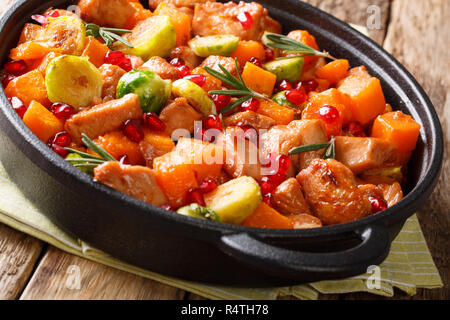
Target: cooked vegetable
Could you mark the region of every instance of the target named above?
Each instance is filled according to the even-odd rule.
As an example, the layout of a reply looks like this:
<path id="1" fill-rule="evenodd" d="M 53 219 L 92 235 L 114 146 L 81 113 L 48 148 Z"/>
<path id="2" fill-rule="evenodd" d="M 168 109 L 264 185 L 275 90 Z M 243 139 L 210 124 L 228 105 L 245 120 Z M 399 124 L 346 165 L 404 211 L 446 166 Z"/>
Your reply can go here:
<path id="1" fill-rule="evenodd" d="M 257 58 L 261 61 L 265 59 L 265 52 L 264 47 L 261 42 L 256 41 L 252 40 L 247 41 L 243 40 L 244 41 L 240 41 L 235 51 L 231 55 L 231 57 L 237 58 L 239 65 L 243 65 L 253 57 Z"/>
<path id="2" fill-rule="evenodd" d="M 247 176 L 243 176 L 229 181 L 217 187 L 217 189 L 205 195 L 205 200 L 207 207 L 215 211 L 219 216 L 222 222 L 234 224 L 240 224 L 258 207 L 262 200 L 261 191 L 259 185 L 253 178 Z"/>
<path id="3" fill-rule="evenodd" d="M 272 96 L 272 101 L 273 101 L 282 106 L 285 106 L 296 109 L 298 108 L 291 102 L 287 99 L 285 93 L 287 92 L 285 91 L 281 91 L 276 94 Z"/>
<path id="4" fill-rule="evenodd" d="M 219 222 L 221 221 L 219 216 L 212 210 L 208 208 L 203 207 L 195 203 L 190 204 L 190 205 L 182 207 L 177 210 L 177 213 L 188 216 L 203 219 Z"/>
<path id="5" fill-rule="evenodd" d="M 261 68 L 253 64 L 254 63 L 247 62 L 243 70 L 242 74 L 242 78 L 247 87 L 255 91 L 265 95 L 269 97 L 271 95 L 277 79 L 276 75 Z"/>
<path id="6" fill-rule="evenodd" d="M 263 115 L 267 116 L 275 120 L 277 124 L 286 125 L 290 123 L 294 118 L 294 109 L 280 105 L 279 104 L 267 99 L 259 101 L 261 102 L 256 112 Z"/>
<path id="7" fill-rule="evenodd" d="M 27 106 L 34 100 L 45 106 L 49 106 L 49 102 L 47 92 L 43 75 L 37 70 L 33 70 L 23 75 L 18 77 L 11 81 L 5 89 L 5 93 L 8 98 L 17 97 Z"/>
<path id="8" fill-rule="evenodd" d="M 388 140 L 395 144 L 400 152 L 406 152 L 414 150 L 417 142 L 421 126 L 409 115 L 404 114 L 400 111 L 393 112 L 389 112 L 381 115 L 376 118 L 373 124 L 371 136 Z"/>
<path id="9" fill-rule="evenodd" d="M 49 47 L 42 43 L 32 41 L 30 42 L 26 42 L 19 45 L 11 50 L 9 56 L 10 59 L 15 60 L 21 59 L 24 60 L 31 60 L 38 59 L 44 57 L 48 53 L 54 51 L 60 51 L 60 50 Z"/>
<path id="10" fill-rule="evenodd" d="M 20 44 L 34 40 L 37 35 L 43 30 L 43 27 L 39 25 L 32 23 L 26 23 L 23 29 L 22 30 L 18 44 Z"/>
<path id="11" fill-rule="evenodd" d="M 145 161 L 139 147 L 139 143 L 134 142 L 127 138 L 121 130 L 115 130 L 98 137 L 95 141 L 95 143 L 106 151 L 116 159 L 120 159 L 121 157 L 125 155 L 128 157 L 130 164 L 135 165 L 144 165 Z"/>
<path id="12" fill-rule="evenodd" d="M 36 69 L 40 71 L 43 76 L 45 76 L 48 64 L 54 59 L 57 57 L 61 56 L 61 54 L 56 52 L 49 52 L 40 60 L 38 60 L 40 65 L 36 66 Z"/>
<path id="13" fill-rule="evenodd" d="M 315 37 L 306 30 L 293 30 L 287 34 L 287 38 L 292 39 L 313 49 L 319 51 L 319 47 L 316 41 Z M 305 72 L 309 70 L 314 68 L 319 58 L 320 57 L 314 56 L 304 56 L 304 64 L 303 69 Z M 281 55 L 283 56 L 287 56 L 296 55 L 300 53 L 294 53 L 282 52 Z"/>
<path id="14" fill-rule="evenodd" d="M 95 97 L 101 97 L 103 80 L 101 75 L 97 68 L 84 57 L 73 56 L 69 55 L 63 55 L 52 60 L 47 67 L 45 81 L 48 96 L 51 102 L 62 102 L 70 105 L 76 108 L 80 108 L 89 106 Z"/>
<path id="15" fill-rule="evenodd" d="M 95 161 L 95 159 L 85 158 L 82 156 L 76 153 L 70 153 L 66 156 L 65 160 L 67 161 L 76 167 L 80 170 L 86 173 L 86 174 L 93 175 L 93 171 L 92 160 L 90 163 L 90 159 Z M 98 162 L 99 162 L 100 165 L 100 159 Z"/>
<path id="16" fill-rule="evenodd" d="M 187 44 L 191 36 L 191 22 L 189 17 L 186 13 L 182 12 L 169 4 L 164 2 L 160 2 L 158 6 L 154 11 L 154 15 L 164 15 L 169 17 L 174 27 L 176 34 L 176 47 L 181 46 Z"/>
<path id="17" fill-rule="evenodd" d="M 133 7 L 134 11 L 134 13 L 130 16 L 126 22 L 124 27 L 128 29 L 131 29 L 135 27 L 137 23 L 148 18 L 152 16 L 152 12 L 151 11 L 144 8 L 142 4 L 138 1 L 129 1 L 129 4 Z"/>
<path id="18" fill-rule="evenodd" d="M 239 42 L 239 37 L 231 35 L 214 35 L 216 36 L 196 37 L 189 41 L 189 46 L 194 52 L 198 56 L 202 57 L 206 57 L 211 55 L 228 56 L 234 52 L 238 46 Z"/>
<path id="19" fill-rule="evenodd" d="M 175 45 L 176 41 L 176 31 L 169 17 L 164 15 L 159 16 L 153 16 L 140 22 L 132 29 L 132 33 L 126 34 L 123 38 L 134 47 L 131 48 L 122 42 L 114 42 L 114 49 L 119 50 L 125 53 L 138 56 L 145 60 L 153 56 L 159 56 L 164 57 L 169 56 L 170 52 Z"/>
<path id="20" fill-rule="evenodd" d="M 305 60 L 301 57 L 292 57 L 288 59 L 270 61 L 264 65 L 264 69 L 276 75 L 277 81 L 286 80 L 293 82 L 297 81 L 300 76 L 302 72 L 302 68 Z"/>
<path id="21" fill-rule="evenodd" d="M 91 36 L 90 35 L 87 39 L 87 43 L 82 54 L 82 56 L 84 56 L 88 57 L 89 61 L 98 68 L 103 64 L 104 64 L 104 59 L 109 49 L 106 45 L 102 43 L 95 38 Z"/>
<path id="22" fill-rule="evenodd" d="M 340 59 L 331 62 L 323 66 L 316 70 L 315 75 L 319 78 L 328 80 L 330 84 L 334 84 L 344 78 L 348 75 L 349 63 L 347 59 Z"/>
<path id="23" fill-rule="evenodd" d="M 206 116 L 212 114 L 216 114 L 216 108 L 212 100 L 209 98 L 207 93 L 199 86 L 193 82 L 185 79 L 179 79 L 172 83 L 172 93 L 177 97 L 182 97 L 186 98 L 189 103 L 199 112 Z"/>
<path id="24" fill-rule="evenodd" d="M 92 23 L 88 23 L 90 24 L 86 24 L 86 36 L 93 36 L 95 39 L 100 37 L 104 40 L 106 45 L 111 49 L 115 40 L 127 46 L 128 47 L 133 48 L 133 45 L 126 40 L 122 37 L 117 34 L 126 33 L 131 33 L 131 31 L 127 29 L 105 28 Z"/>
<path id="25" fill-rule="evenodd" d="M 361 173 L 361 177 L 364 181 L 375 184 L 391 184 L 397 182 L 402 183 L 404 178 L 402 170 L 403 168 L 401 165 L 396 167 L 386 167 L 367 170 Z"/>
<path id="26" fill-rule="evenodd" d="M 33 100 L 30 104 L 23 118 L 24 123 L 26 124 L 35 135 L 45 143 L 47 143 L 49 139 L 57 133 L 63 131 L 63 125 L 61 121 L 57 118 L 46 108 L 38 102 Z"/>
<path id="27" fill-rule="evenodd" d="M 287 229 L 292 229 L 293 226 L 290 220 L 265 203 L 263 202 L 243 221 L 242 225 L 249 227 L 262 228 Z"/>
<path id="28" fill-rule="evenodd" d="M 335 107 L 339 111 L 342 118 L 342 125 L 347 125 L 352 119 L 352 111 L 354 103 L 350 96 L 334 88 L 332 88 L 313 95 L 309 100 L 309 110 L 312 112 L 317 112 L 321 107 L 325 105 L 329 105 Z"/>

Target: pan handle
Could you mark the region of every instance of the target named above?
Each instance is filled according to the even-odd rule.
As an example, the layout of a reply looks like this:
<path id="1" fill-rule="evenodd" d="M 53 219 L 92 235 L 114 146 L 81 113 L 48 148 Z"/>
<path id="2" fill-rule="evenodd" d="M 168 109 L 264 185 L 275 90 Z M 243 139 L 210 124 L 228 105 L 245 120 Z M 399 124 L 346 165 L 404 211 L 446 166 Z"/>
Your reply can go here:
<path id="1" fill-rule="evenodd" d="M 274 275 L 285 278 L 304 280 L 305 278 L 314 280 L 344 277 L 366 273 L 369 266 L 380 264 L 388 255 L 390 247 L 390 236 L 387 228 L 380 225 L 371 225 L 360 231 L 355 231 L 356 235 L 361 239 L 361 243 L 352 248 L 336 252 L 315 253 L 295 251 L 274 246 L 263 242 L 246 233 L 231 234 L 222 236 L 219 246 L 222 251 L 249 266 L 260 270 L 268 274 Z"/>

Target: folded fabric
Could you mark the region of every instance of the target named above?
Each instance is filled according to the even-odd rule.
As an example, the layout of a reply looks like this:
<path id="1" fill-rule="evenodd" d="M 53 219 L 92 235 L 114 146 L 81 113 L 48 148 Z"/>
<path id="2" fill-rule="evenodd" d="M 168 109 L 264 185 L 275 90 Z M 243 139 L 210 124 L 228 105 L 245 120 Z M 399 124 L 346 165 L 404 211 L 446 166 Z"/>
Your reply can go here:
<path id="1" fill-rule="evenodd" d="M 125 271 L 148 278 L 212 299 L 274 299 L 282 295 L 291 295 L 300 299 L 317 299 L 320 293 L 326 294 L 356 292 L 367 292 L 390 297 L 394 296 L 394 286 L 411 295 L 415 294 L 417 288 L 437 288 L 442 287 L 442 282 L 431 256 L 421 230 L 418 220 L 415 215 L 408 219 L 400 233 L 392 244 L 390 253 L 386 260 L 379 266 L 380 276 L 379 286 L 371 284 L 372 272 L 342 280 L 330 281 L 324 281 L 290 287 L 252 288 L 238 288 L 222 286 L 216 286 L 182 280 L 162 275 L 127 264 L 91 247 L 79 239 L 74 238 L 66 234 L 49 220 L 44 213 L 38 211 L 35 206 L 26 199 L 21 191 L 9 178 L 2 164 L 0 162 L 0 222 L 44 241 L 64 251 Z"/>

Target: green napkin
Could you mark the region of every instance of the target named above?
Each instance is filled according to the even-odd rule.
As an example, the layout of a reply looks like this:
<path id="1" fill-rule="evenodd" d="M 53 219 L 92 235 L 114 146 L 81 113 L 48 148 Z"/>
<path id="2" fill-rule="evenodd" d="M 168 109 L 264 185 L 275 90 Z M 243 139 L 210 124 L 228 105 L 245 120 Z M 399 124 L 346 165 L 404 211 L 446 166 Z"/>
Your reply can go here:
<path id="1" fill-rule="evenodd" d="M 409 218 L 401 232 L 393 242 L 389 256 L 380 266 L 379 273 L 380 277 L 379 288 L 371 288 L 378 283 L 372 282 L 373 272 L 343 280 L 331 281 L 324 281 L 289 287 L 253 288 L 238 288 L 210 285 L 181 280 L 152 272 L 127 264 L 91 247 L 79 239 L 74 238 L 66 234 L 56 226 L 28 200 L 24 196 L 20 190 L 9 178 L 2 164 L 0 163 L 0 214 L 0 222 L 44 241 L 62 250 L 112 267 L 148 278 L 212 299 L 274 299 L 282 295 L 291 295 L 301 299 L 317 299 L 319 294 L 358 292 L 369 292 L 379 295 L 391 297 L 394 295 L 394 286 L 411 295 L 415 294 L 417 288 L 437 288 L 442 287 L 442 282 L 429 251 L 416 216 Z"/>

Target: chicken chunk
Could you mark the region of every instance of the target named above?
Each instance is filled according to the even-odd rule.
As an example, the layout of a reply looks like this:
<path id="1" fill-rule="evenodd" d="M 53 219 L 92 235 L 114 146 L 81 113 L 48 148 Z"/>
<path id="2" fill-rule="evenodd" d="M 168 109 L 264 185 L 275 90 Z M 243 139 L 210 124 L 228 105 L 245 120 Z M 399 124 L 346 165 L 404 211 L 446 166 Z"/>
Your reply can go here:
<path id="1" fill-rule="evenodd" d="M 158 185 L 152 169 L 141 166 L 122 165 L 115 161 L 110 161 L 96 167 L 94 170 L 94 178 L 108 186 L 145 202 L 158 206 L 166 204 L 168 200 Z"/>
<path id="2" fill-rule="evenodd" d="M 166 107 L 163 108 L 159 116 L 164 123 L 166 127 L 166 132 L 171 136 L 176 129 L 184 129 L 193 134 L 194 128 L 194 121 L 199 121 L 203 116 L 199 113 L 192 107 L 188 104 L 186 98 L 176 98 L 173 102 L 169 103 Z"/>
<path id="3" fill-rule="evenodd" d="M 371 205 L 369 199 L 357 187 L 355 178 L 351 170 L 339 162 L 333 159 L 314 159 L 307 168 L 302 170 L 297 176 L 298 181 L 302 187 L 306 200 L 314 215 L 320 219 L 326 225 L 333 225 L 353 221 L 365 217 L 371 213 Z"/>
<path id="4" fill-rule="evenodd" d="M 372 169 L 380 167 L 388 160 L 392 158 L 396 150 L 395 146 L 387 140 L 369 137 L 359 137 L 339 136 L 335 138 L 335 143 L 336 159 L 352 170 L 354 174 L 358 174 L 366 170 Z"/>
<path id="5" fill-rule="evenodd" d="M 401 187 L 399 183 L 397 182 L 396 182 L 392 184 L 382 184 L 378 185 L 383 194 L 384 199 L 389 207 L 390 207 L 399 202 L 403 197 L 403 192 Z"/>
<path id="6" fill-rule="evenodd" d="M 144 70 L 148 70 L 154 72 L 159 75 L 162 79 L 168 79 L 174 81 L 178 79 L 179 78 L 178 74 L 178 70 L 164 59 L 158 56 L 153 56 L 140 67 L 139 69 Z"/>
<path id="7" fill-rule="evenodd" d="M 93 23 L 101 26 L 105 26 L 117 28 L 124 28 L 128 19 L 134 14 L 135 10 L 128 0 L 80 0 L 78 3 L 82 19 L 87 22 Z"/>
<path id="8" fill-rule="evenodd" d="M 253 111 L 246 111 L 242 112 L 239 112 L 225 118 L 224 119 L 224 125 L 226 126 L 247 125 L 251 126 L 257 130 L 264 129 L 268 129 L 276 124 L 275 120 L 269 117 L 260 114 Z"/>
<path id="9" fill-rule="evenodd" d="M 215 0 L 149 0 L 149 5 L 150 9 L 155 10 L 160 3 L 163 2 L 171 4 L 178 7 L 184 7 L 193 8 L 197 5 L 206 3 L 207 2 L 215 2 Z"/>
<path id="10" fill-rule="evenodd" d="M 259 4 L 255 2 L 247 3 L 242 1 L 237 4 L 231 1 L 227 3 L 208 2 L 195 7 L 194 16 L 192 24 L 192 30 L 194 35 L 204 36 L 215 35 L 229 34 L 237 36 L 244 40 L 260 40 L 264 31 L 266 30 L 267 9 L 264 8 Z M 238 16 L 247 13 L 251 15 L 253 23 L 249 28 L 244 28 L 238 18 Z M 272 26 L 272 21 L 269 20 L 268 26 Z"/>
<path id="11" fill-rule="evenodd" d="M 300 214 L 290 214 L 286 216 L 290 219 L 294 229 L 305 229 L 322 227 L 322 221 L 318 218 L 309 214 L 305 214 L 304 213 Z"/>
<path id="12" fill-rule="evenodd" d="M 171 52 L 170 53 L 170 58 L 179 58 L 183 59 L 186 64 L 189 68 L 193 69 L 200 65 L 202 61 L 201 62 L 201 58 L 196 55 L 195 54 L 191 48 L 187 46 L 180 46 L 173 48 Z"/>
<path id="13" fill-rule="evenodd" d="M 289 178 L 282 183 L 277 187 L 273 193 L 273 202 L 280 213 L 285 214 L 296 214 L 305 213 L 309 214 L 310 210 L 303 195 L 300 185 L 295 178 Z"/>
<path id="14" fill-rule="evenodd" d="M 140 119 L 142 116 L 142 111 L 138 96 L 134 94 L 128 94 L 119 99 L 113 100 L 107 102 L 82 111 L 74 115 L 65 122 L 65 129 L 71 136 L 73 141 L 79 144 L 81 143 L 81 134 L 85 133 L 89 138 L 93 139 L 110 131 L 116 130 L 120 128 L 127 119 Z"/>
<path id="15" fill-rule="evenodd" d="M 118 83 L 120 79 L 126 72 L 126 71 L 116 65 L 107 64 L 103 64 L 99 69 L 102 76 L 103 81 L 102 94 L 103 102 L 107 102 L 116 98 L 116 91 Z"/>
<path id="16" fill-rule="evenodd" d="M 234 58 L 230 57 L 216 56 L 213 55 L 209 56 L 202 62 L 201 67 L 208 67 L 219 72 L 222 72 L 219 66 L 220 63 L 228 72 L 229 72 L 235 76 L 237 76 L 237 71 L 236 66 Z"/>

